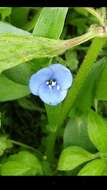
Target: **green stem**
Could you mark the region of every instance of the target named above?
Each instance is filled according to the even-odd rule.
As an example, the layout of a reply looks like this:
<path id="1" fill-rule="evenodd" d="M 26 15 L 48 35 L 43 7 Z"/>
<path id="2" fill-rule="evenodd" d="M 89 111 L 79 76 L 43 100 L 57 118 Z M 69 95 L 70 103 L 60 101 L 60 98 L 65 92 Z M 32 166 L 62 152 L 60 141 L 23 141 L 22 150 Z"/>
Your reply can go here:
<path id="1" fill-rule="evenodd" d="M 105 24 L 106 22 L 106 7 L 102 7 L 101 10 L 101 16 Z"/>
<path id="2" fill-rule="evenodd" d="M 57 135 L 56 131 L 54 132 L 50 132 L 49 136 L 47 138 L 47 142 L 46 153 L 47 159 L 50 163 L 51 162 L 54 160 L 54 151 L 55 143 Z"/>
<path id="3" fill-rule="evenodd" d="M 59 122 L 58 120 L 58 126 L 62 125 L 68 113 L 71 109 L 78 95 L 80 90 L 83 85 L 85 80 L 89 74 L 92 69 L 94 64 L 95 64 L 96 59 L 104 45 L 105 41 L 105 39 L 103 38 L 95 38 L 92 43 L 84 60 L 77 75 L 71 88 L 66 99 L 63 104 L 61 108 L 62 112 L 61 110 L 61 118 Z"/>
<path id="4" fill-rule="evenodd" d="M 104 21 L 103 17 L 100 16 L 100 14 L 98 14 L 96 10 L 94 8 L 88 7 L 84 7 L 85 11 L 86 10 L 94 16 L 95 16 L 101 25 L 104 25 Z"/>
<path id="5" fill-rule="evenodd" d="M 40 158 L 44 158 L 43 157 L 42 153 L 41 153 L 36 149 L 31 146 L 25 144 L 14 140 L 10 140 L 13 144 L 23 147 L 23 148 L 28 149 L 35 152 Z"/>
<path id="6" fill-rule="evenodd" d="M 95 37 L 102 32 L 102 28 L 100 26 L 98 29 L 98 27 L 94 29 L 96 31 L 94 31 L 91 29 L 92 30 L 86 33 L 81 35 L 82 36 L 75 37 L 71 39 L 66 40 L 64 41 L 65 49 L 67 49 L 72 48 L 85 42 Z"/>
<path id="7" fill-rule="evenodd" d="M 99 53 L 100 45 L 100 44 L 104 43 L 104 36 L 106 36 L 107 35 L 103 27 L 98 27 L 92 26 L 91 28 L 90 26 L 89 32 L 86 33 L 78 37 L 73 38 L 68 40 L 63 40 L 62 43 L 56 48 L 59 48 L 61 52 L 64 51 L 63 52 L 68 49 L 74 47 L 83 43 L 89 40 L 90 39 L 97 37 L 95 41 L 93 41 L 92 45 L 89 51 L 88 50 L 88 55 L 86 59 L 83 64 L 84 65 L 86 65 L 85 68 L 82 66 L 76 78 L 76 85 L 80 85 L 80 83 L 84 82 L 84 80 L 80 80 L 81 78 L 81 72 L 85 73 L 86 71 L 86 76 L 87 74 L 86 67 L 89 65 L 90 68 L 91 63 L 89 63 L 91 60 L 91 62 L 93 61 L 94 62 L 97 56 L 95 56 Z M 59 105 L 54 107 L 47 105 L 45 105 L 48 118 L 48 123 L 52 125 L 58 127 L 56 126 L 60 121 L 60 117 L 62 121 L 62 112 L 63 112 L 61 104 Z M 61 50 L 62 47 L 63 50 Z M 76 96 L 74 95 L 73 95 L 74 97 Z M 98 44 L 98 49 L 97 47 Z M 72 89 L 74 88 L 73 86 Z M 94 49 L 95 47 L 95 51 Z M 78 78 L 79 76 L 79 80 Z M 92 55 L 93 54 L 95 55 Z M 88 60 L 88 63 L 87 61 Z M 89 68 L 88 69 L 89 71 Z M 76 90 L 77 92 L 77 89 Z"/>
<path id="8" fill-rule="evenodd" d="M 54 149 L 55 143 L 58 133 L 68 114 L 74 104 L 75 101 L 78 95 L 80 90 L 83 85 L 85 80 L 89 74 L 92 69 L 96 59 L 104 45 L 105 41 L 105 39 L 103 38 L 95 38 L 92 43 L 85 58 L 77 75 L 75 79 L 71 89 L 70 89 L 67 97 L 63 104 L 61 104 L 58 108 L 58 112 L 52 112 L 54 114 L 53 117 L 55 116 L 55 119 L 54 126 L 56 122 L 56 131 L 51 132 L 48 138 L 47 149 L 46 155 L 47 155 L 48 160 L 52 162 L 52 161 L 54 158 Z M 52 125 L 51 121 L 50 124 L 51 125 Z M 51 113 L 51 109 L 50 112 Z M 51 126 L 50 127 L 51 129 Z"/>

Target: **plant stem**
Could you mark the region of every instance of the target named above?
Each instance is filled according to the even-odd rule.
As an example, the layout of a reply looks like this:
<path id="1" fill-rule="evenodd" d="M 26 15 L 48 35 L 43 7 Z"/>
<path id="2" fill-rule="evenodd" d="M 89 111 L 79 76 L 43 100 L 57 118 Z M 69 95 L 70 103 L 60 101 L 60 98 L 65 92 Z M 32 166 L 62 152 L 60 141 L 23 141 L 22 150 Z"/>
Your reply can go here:
<path id="1" fill-rule="evenodd" d="M 72 48 L 85 42 L 97 36 L 98 34 L 99 33 L 100 33 L 99 29 L 97 34 L 96 31 L 90 31 L 86 33 L 81 35 L 82 36 L 75 37 L 71 39 L 65 40 L 64 43 L 67 49 Z M 95 29 L 97 29 L 96 27 Z"/>
<path id="2" fill-rule="evenodd" d="M 92 69 L 94 64 L 95 64 L 95 61 L 101 50 L 102 49 L 105 42 L 105 39 L 103 38 L 95 38 L 92 43 L 88 51 L 86 56 L 85 56 L 84 60 L 76 77 L 73 84 L 71 89 L 70 89 L 67 97 L 65 101 L 58 107 L 59 111 L 59 114 L 58 112 L 54 113 L 55 118 L 55 122 L 57 126 L 55 132 L 51 132 L 49 138 L 48 136 L 47 151 L 47 157 L 49 161 L 52 161 L 54 158 L 54 147 L 57 136 L 60 129 L 60 128 L 64 122 L 76 99 L 82 86 L 83 86 L 85 80 L 89 74 Z M 50 127 L 51 129 L 51 126 Z"/>
<path id="3" fill-rule="evenodd" d="M 105 39 L 103 38 L 95 38 L 92 43 L 88 51 L 86 56 L 85 57 L 78 73 L 70 90 L 67 97 L 62 106 L 61 111 L 62 109 L 61 114 L 61 118 L 59 122 L 58 121 L 58 125 L 62 125 L 62 124 L 64 121 L 68 113 L 71 109 L 78 95 L 80 90 L 83 85 L 85 80 L 89 74 L 92 69 L 94 64 L 95 64 L 96 59 L 99 54 L 105 43 Z"/>
<path id="4" fill-rule="evenodd" d="M 100 14 L 98 14 L 96 10 L 94 8 L 88 7 L 84 7 L 85 11 L 86 10 L 94 16 L 95 16 L 101 25 L 104 25 L 104 21 L 103 17 L 100 16 Z"/>
<path id="5" fill-rule="evenodd" d="M 57 135 L 57 134 L 56 130 L 55 132 L 50 132 L 48 137 L 47 138 L 47 142 L 46 153 L 47 159 L 50 163 L 51 162 L 54 160 L 54 151 L 55 143 Z"/>
<path id="6" fill-rule="evenodd" d="M 85 59 L 83 65 L 86 65 L 85 68 L 82 66 L 76 78 L 77 78 L 75 83 L 73 84 L 77 83 L 79 85 L 80 83 L 78 77 L 82 76 L 81 75 L 80 73 L 82 72 L 84 73 L 86 69 L 86 67 L 90 64 L 91 66 L 90 60 L 92 63 L 92 61 L 94 62 L 97 56 L 96 54 L 98 54 L 100 50 L 99 50 L 102 43 L 104 43 L 105 39 L 104 38 L 104 34 L 105 36 L 107 32 L 105 32 L 103 27 L 99 27 L 94 26 L 90 27 L 89 32 L 86 33 L 78 37 L 73 38 L 68 40 L 63 40 L 61 44 L 60 44 L 58 48 L 62 51 L 64 51 L 71 48 L 81 44 L 89 40 L 90 39 L 97 37 L 93 42 L 88 53 L 86 60 Z M 59 105 L 54 107 L 47 105 L 45 105 L 48 118 L 48 123 L 54 126 L 58 124 L 57 120 L 59 120 L 61 114 L 62 108 L 61 104 Z M 89 59 L 88 62 L 87 64 L 87 59 Z M 97 38 L 100 36 L 102 38 Z M 98 49 L 97 47 L 98 44 Z M 63 50 L 60 49 L 62 48 Z M 94 51 L 95 48 L 95 53 Z M 93 56 L 91 55 L 94 54 Z M 87 71 L 86 74 L 87 76 Z M 82 79 L 81 82 L 82 84 Z M 72 89 L 74 88 L 73 86 Z"/>
<path id="7" fill-rule="evenodd" d="M 101 16 L 105 24 L 106 24 L 106 7 L 102 7 L 101 10 Z"/>
<path id="8" fill-rule="evenodd" d="M 20 146 L 26 149 L 28 149 L 35 152 L 40 158 L 43 158 L 43 156 L 41 152 L 40 152 L 36 149 L 31 146 L 25 144 L 18 141 L 13 140 L 9 140 L 14 144 Z"/>

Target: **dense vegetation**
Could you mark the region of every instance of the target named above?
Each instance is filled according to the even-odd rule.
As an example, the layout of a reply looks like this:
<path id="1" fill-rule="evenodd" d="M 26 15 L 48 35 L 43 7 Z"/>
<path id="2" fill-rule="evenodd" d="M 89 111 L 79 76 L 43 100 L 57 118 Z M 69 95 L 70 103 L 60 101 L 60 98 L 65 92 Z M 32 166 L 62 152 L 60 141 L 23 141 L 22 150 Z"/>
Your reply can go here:
<path id="1" fill-rule="evenodd" d="M 101 175 L 107 175 L 107 86 L 107 25 L 107 11 L 106 7 L 96 8 L 81 7 L 59 8 L 23 7 L 16 8 L 6 7 L 0 7 L 0 176 L 16 176 L 63 176 L 76 175 L 83 176 L 90 175 L 94 176 Z M 45 104 L 39 96 L 34 95 L 29 87 L 29 82 L 33 74 L 44 68 L 48 68 L 52 64 L 60 64 L 68 68 L 72 75 L 73 81 L 70 87 L 67 87 L 67 93 L 63 101 L 55 105 Z M 47 80 L 49 85 L 56 85 L 55 81 Z M 59 76 L 65 81 L 66 77 L 59 72 Z"/>

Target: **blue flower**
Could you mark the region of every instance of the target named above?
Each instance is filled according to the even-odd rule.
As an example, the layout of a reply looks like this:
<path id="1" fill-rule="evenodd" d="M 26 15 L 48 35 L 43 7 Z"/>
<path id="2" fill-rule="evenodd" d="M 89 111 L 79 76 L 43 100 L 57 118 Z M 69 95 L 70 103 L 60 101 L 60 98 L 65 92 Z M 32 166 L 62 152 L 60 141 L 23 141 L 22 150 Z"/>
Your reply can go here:
<path id="1" fill-rule="evenodd" d="M 29 86 L 31 93 L 37 96 L 39 96 L 42 101 L 47 104 L 52 105 L 56 105 L 63 101 L 67 94 L 68 88 L 70 88 L 70 87 L 72 83 L 72 79 L 73 81 L 72 75 L 69 69 L 64 66 L 60 64 L 53 64 L 48 67 L 44 68 L 40 70 L 36 73 L 32 75 L 29 82 Z"/>

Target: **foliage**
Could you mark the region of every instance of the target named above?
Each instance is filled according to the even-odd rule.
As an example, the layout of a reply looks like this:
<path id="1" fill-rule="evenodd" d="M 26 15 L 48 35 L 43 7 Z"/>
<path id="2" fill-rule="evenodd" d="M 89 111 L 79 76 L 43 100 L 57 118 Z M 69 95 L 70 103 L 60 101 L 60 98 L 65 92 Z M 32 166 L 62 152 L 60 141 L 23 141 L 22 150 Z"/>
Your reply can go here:
<path id="1" fill-rule="evenodd" d="M 107 175 L 107 87 L 107 44 L 106 15 L 107 11 L 106 7 L 95 8 L 89 7 L 50 8 L 34 7 L 0 7 L 0 175 L 3 176 L 49 176 L 59 175 L 94 176 Z M 55 63 L 64 65 L 73 74 L 73 83 L 68 90 L 67 96 L 62 102 L 53 106 L 45 104 L 39 97 L 31 94 L 29 87 L 29 80 L 36 73 L 42 69 L 52 67 L 50 65 Z M 60 80 L 60 74 L 56 71 L 59 82 L 67 80 L 64 73 Z"/>

